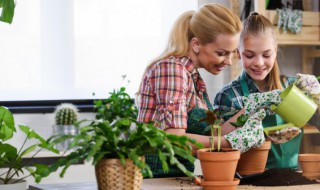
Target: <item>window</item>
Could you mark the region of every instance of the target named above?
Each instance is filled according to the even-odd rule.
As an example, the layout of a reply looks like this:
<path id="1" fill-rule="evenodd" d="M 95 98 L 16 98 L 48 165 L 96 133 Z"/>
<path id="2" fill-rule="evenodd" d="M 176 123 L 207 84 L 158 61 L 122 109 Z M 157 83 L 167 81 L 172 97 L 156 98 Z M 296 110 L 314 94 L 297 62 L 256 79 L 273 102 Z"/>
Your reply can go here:
<path id="1" fill-rule="evenodd" d="M 0 83 L 0 101 L 84 99 L 103 98 L 107 96 L 110 91 L 121 86 L 126 86 L 132 97 L 138 88 L 144 70 L 149 61 L 161 53 L 167 41 L 168 34 L 175 19 L 184 11 L 197 8 L 197 0 L 82 0 L 17 0 L 14 19 L 12 24 L 0 23 L 0 63 L 2 72 Z M 126 80 L 122 81 L 122 75 L 127 75 Z M 127 86 L 128 79 L 130 82 Z"/>

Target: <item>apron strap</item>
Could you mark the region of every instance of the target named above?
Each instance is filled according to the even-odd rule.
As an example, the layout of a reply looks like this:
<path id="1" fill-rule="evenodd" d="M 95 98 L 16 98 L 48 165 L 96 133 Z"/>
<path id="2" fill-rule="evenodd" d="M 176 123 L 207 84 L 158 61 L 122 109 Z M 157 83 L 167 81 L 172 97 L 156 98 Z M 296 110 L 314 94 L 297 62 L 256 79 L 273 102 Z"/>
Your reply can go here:
<path id="1" fill-rule="evenodd" d="M 241 88 L 245 96 L 248 96 L 250 93 L 248 85 L 246 81 L 246 75 L 245 71 L 243 71 L 240 76 L 240 82 Z M 284 123 L 283 119 L 278 115 L 276 114 L 275 118 L 276 120 L 276 125 L 279 125 Z"/>

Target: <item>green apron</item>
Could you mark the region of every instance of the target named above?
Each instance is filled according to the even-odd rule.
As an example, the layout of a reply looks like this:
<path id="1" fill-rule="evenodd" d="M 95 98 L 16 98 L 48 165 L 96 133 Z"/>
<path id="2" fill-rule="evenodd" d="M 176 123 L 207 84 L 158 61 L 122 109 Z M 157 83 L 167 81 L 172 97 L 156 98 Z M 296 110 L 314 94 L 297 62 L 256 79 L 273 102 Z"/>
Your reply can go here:
<path id="1" fill-rule="evenodd" d="M 208 133 L 205 129 L 207 128 L 208 124 L 209 123 L 203 122 L 199 122 L 199 120 L 206 117 L 206 110 L 198 107 L 198 101 L 196 101 L 196 107 L 195 107 L 186 114 L 188 114 L 187 125 L 186 133 L 205 135 Z M 148 154 L 146 155 L 145 156 L 145 161 L 150 167 L 153 173 L 154 177 L 154 178 L 169 177 L 181 177 L 185 176 L 185 174 L 181 172 L 182 171 L 175 166 L 169 166 L 169 172 L 165 173 L 162 169 L 162 165 L 158 157 L 158 155 L 154 154 Z M 178 160 L 190 171 L 194 171 L 194 163 L 192 163 L 185 159 L 180 157 Z M 213 107 L 209 100 L 208 94 L 204 91 L 204 99 L 207 105 L 208 109 L 212 111 Z"/>
<path id="2" fill-rule="evenodd" d="M 298 165 L 298 159 L 299 149 L 303 134 L 303 129 L 302 132 L 298 135 L 289 141 L 285 143 L 281 144 L 276 144 L 272 143 L 271 148 L 269 152 L 267 163 L 267 168 L 286 168 L 297 169 Z M 286 123 L 280 116 L 276 114 L 274 115 L 270 115 L 266 114 L 268 115 L 263 119 L 262 124 L 265 129 L 267 127 L 280 125 Z M 240 80 L 241 88 L 243 92 L 244 96 L 248 96 L 250 93 L 249 88 L 246 82 L 245 77 L 245 73 L 241 73 Z"/>

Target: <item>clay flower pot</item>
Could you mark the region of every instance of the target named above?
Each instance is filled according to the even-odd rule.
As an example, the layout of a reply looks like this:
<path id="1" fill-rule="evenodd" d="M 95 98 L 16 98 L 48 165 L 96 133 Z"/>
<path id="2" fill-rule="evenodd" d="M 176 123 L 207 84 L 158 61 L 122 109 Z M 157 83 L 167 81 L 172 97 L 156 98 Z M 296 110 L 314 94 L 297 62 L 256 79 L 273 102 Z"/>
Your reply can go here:
<path id="1" fill-rule="evenodd" d="M 237 186 L 240 182 L 240 180 L 236 178 L 235 177 L 233 181 L 207 181 L 203 180 L 202 179 L 201 184 L 204 190 L 236 190 L 237 188 Z"/>
<path id="2" fill-rule="evenodd" d="M 302 171 L 303 172 L 302 175 L 311 180 L 320 179 L 320 154 L 315 153 L 311 153 L 309 154 L 299 154 L 298 159 L 300 163 Z"/>
<path id="3" fill-rule="evenodd" d="M 265 142 L 261 147 L 257 148 L 252 148 L 248 151 L 240 155 L 240 157 L 237 168 L 237 172 L 241 175 L 248 175 L 265 172 L 265 169 L 266 165 L 269 151 L 271 147 L 271 141 L 265 141 Z"/>
<path id="4" fill-rule="evenodd" d="M 201 167 L 203 175 L 205 181 L 209 182 L 210 181 L 233 181 L 238 161 L 240 157 L 240 151 L 238 150 L 229 149 L 225 148 L 218 152 L 217 151 L 213 152 L 209 152 L 209 148 L 205 148 L 203 149 L 199 149 L 197 152 Z"/>

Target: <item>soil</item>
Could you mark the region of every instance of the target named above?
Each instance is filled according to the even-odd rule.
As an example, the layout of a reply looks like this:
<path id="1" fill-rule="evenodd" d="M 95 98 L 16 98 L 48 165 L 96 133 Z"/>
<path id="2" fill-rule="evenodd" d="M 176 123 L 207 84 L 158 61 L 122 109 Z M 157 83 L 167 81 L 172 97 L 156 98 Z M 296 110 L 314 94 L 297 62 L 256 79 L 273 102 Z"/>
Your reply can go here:
<path id="1" fill-rule="evenodd" d="M 264 186 L 281 186 L 296 185 L 317 184 L 317 182 L 308 179 L 303 176 L 302 175 L 302 174 L 290 169 L 269 169 L 262 173 L 257 175 L 251 176 L 243 176 L 243 177 L 240 182 L 240 185 L 245 185 Z"/>

